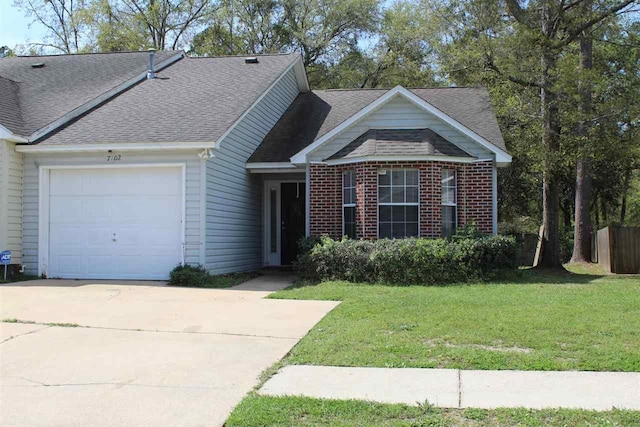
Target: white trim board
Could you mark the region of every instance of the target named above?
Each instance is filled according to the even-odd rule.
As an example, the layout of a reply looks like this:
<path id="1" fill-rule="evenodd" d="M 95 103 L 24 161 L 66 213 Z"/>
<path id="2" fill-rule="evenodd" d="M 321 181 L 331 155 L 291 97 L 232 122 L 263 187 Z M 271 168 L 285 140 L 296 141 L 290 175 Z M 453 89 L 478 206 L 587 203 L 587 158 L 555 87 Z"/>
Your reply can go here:
<path id="1" fill-rule="evenodd" d="M 39 167 L 38 226 L 38 276 L 47 275 L 49 251 L 49 205 L 50 171 L 60 169 L 111 169 L 134 168 L 154 168 L 173 167 L 181 169 L 182 183 L 182 211 L 181 244 L 182 248 L 181 255 L 181 263 L 184 264 L 185 258 L 186 218 L 186 163 L 179 162 L 175 163 L 130 164 L 104 165 L 43 165 Z"/>
<path id="2" fill-rule="evenodd" d="M 409 155 L 405 156 L 401 155 L 394 156 L 384 155 L 375 155 L 371 156 L 362 156 L 358 157 L 328 160 L 321 162 L 311 162 L 329 165 L 335 165 L 352 164 L 366 162 L 387 162 L 408 161 L 406 162 L 421 161 L 449 162 L 460 163 L 472 163 L 488 161 L 492 161 L 492 159 L 480 159 L 463 157 L 428 155 Z"/>
<path id="3" fill-rule="evenodd" d="M 301 164 L 306 163 L 308 155 L 320 146 L 363 118 L 382 106 L 396 96 L 402 96 L 418 106 L 451 126 L 495 154 L 497 163 L 510 163 L 512 159 L 510 155 L 504 151 L 432 105 L 402 86 L 398 85 L 377 99 L 308 146 L 291 157 L 291 162 L 295 164 Z"/>
<path id="4" fill-rule="evenodd" d="M 302 170 L 289 162 L 248 162 L 245 166 L 246 169 L 285 169 Z"/>
<path id="5" fill-rule="evenodd" d="M 13 133 L 7 128 L 0 124 L 0 140 L 7 140 L 12 142 L 25 143 L 27 142 L 27 139 L 23 137 L 16 135 Z"/>
<path id="6" fill-rule="evenodd" d="M 72 144 L 50 145 L 45 144 L 29 145 L 20 145 L 16 146 L 16 151 L 24 153 L 54 153 L 61 152 L 65 153 L 74 152 L 98 152 L 117 151 L 121 152 L 128 151 L 135 151 L 168 150 L 172 151 L 181 150 L 213 149 L 214 142 L 141 142 L 139 143 L 119 143 L 97 144 Z"/>

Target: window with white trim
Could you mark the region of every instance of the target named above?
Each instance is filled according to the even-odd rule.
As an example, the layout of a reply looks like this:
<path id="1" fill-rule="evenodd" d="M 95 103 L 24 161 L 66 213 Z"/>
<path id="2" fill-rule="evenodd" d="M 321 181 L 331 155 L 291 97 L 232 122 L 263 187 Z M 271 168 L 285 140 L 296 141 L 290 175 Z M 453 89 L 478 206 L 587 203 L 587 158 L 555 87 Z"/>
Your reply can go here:
<path id="1" fill-rule="evenodd" d="M 378 238 L 395 238 L 414 237 L 419 235 L 419 222 L 418 218 L 419 206 L 419 171 L 406 169 L 380 169 L 378 173 Z"/>
<path id="2" fill-rule="evenodd" d="M 456 172 L 453 170 L 442 170 L 441 190 L 442 198 L 442 234 L 446 237 L 450 237 L 456 233 L 457 225 L 457 199 L 456 176 Z"/>
<path id="3" fill-rule="evenodd" d="M 356 238 L 356 176 L 354 171 L 344 171 L 343 174 L 343 221 L 343 235 L 352 238 Z"/>

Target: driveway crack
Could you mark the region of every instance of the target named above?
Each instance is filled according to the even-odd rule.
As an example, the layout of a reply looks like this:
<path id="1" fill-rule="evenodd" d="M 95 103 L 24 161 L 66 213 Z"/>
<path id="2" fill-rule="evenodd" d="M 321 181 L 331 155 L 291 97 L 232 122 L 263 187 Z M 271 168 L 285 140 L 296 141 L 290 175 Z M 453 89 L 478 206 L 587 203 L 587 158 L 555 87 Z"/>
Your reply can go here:
<path id="1" fill-rule="evenodd" d="M 461 409 L 462 407 L 462 389 L 461 372 L 462 372 L 459 368 L 458 370 L 458 409 Z"/>
<path id="2" fill-rule="evenodd" d="M 18 336 L 24 335 L 42 330 L 52 326 L 61 327 L 67 327 L 91 329 L 112 330 L 134 332 L 166 333 L 187 334 L 210 335 L 221 335 L 247 337 L 294 340 L 297 341 L 301 339 L 301 337 L 280 336 L 253 334 L 249 334 L 226 332 L 213 332 L 169 330 L 163 330 L 157 329 L 153 330 L 134 328 L 122 328 L 102 326 L 93 326 L 81 325 L 73 323 L 45 323 L 21 320 L 21 321 L 15 323 L 42 325 L 43 328 L 11 337 L 3 342 L 7 341 Z"/>
<path id="3" fill-rule="evenodd" d="M 47 325 L 37 324 L 43 327 L 34 330 L 15 335 L 13 335 L 6 339 L 0 342 L 0 344 L 2 344 L 18 337 L 35 333 L 51 327 L 50 325 Z"/>
<path id="4" fill-rule="evenodd" d="M 161 385 L 155 384 L 133 383 L 129 381 L 125 382 L 92 382 L 70 383 L 53 383 L 51 384 L 38 381 L 21 376 L 0 376 L 0 378 L 17 378 L 34 384 L 31 385 L 8 385 L 11 387 L 65 387 L 88 386 L 115 386 L 122 387 L 131 386 L 136 387 L 159 388 L 188 389 L 228 389 L 228 387 L 202 386 L 193 385 Z"/>

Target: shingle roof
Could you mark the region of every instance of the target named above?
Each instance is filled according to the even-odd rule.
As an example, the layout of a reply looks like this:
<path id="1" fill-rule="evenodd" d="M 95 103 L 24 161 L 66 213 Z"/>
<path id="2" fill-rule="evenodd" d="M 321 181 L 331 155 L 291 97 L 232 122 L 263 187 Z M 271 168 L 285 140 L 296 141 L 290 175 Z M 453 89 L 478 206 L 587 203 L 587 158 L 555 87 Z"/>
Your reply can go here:
<path id="1" fill-rule="evenodd" d="M 6 126 L 15 133 L 26 136 L 40 129 L 78 107 L 92 100 L 147 70 L 148 66 L 148 52 L 124 52 L 120 53 L 59 55 L 28 57 L 13 57 L 0 60 L 0 76 L 18 82 L 21 113 L 21 123 L 16 123 L 11 117 L 11 112 L 3 105 L 0 109 L 0 123 Z M 156 64 L 180 53 L 179 51 L 163 51 L 156 53 Z M 45 64 L 38 69 L 31 66 L 35 64 Z M 0 87 L 0 98 L 6 93 Z"/>
<path id="2" fill-rule="evenodd" d="M 328 160 L 345 159 L 368 156 L 379 155 L 425 155 L 434 156 L 473 157 L 442 137 L 431 129 L 370 129 L 333 155 Z"/>
<path id="3" fill-rule="evenodd" d="M 265 138 L 262 143 L 250 158 L 248 162 L 287 162 L 294 155 L 336 127 L 386 93 L 389 89 L 379 89 L 359 90 L 334 90 L 316 91 L 300 94 Z M 502 150 L 506 150 L 504 142 L 486 89 L 473 87 L 465 88 L 429 88 L 409 89 L 416 95 L 475 132 Z"/>
<path id="4" fill-rule="evenodd" d="M 40 144 L 110 143 L 133 142 L 216 142 L 232 124 L 239 118 L 299 56 L 295 54 L 285 55 L 260 55 L 258 64 L 247 64 L 244 57 L 184 58 L 158 73 L 156 79 L 145 80 L 84 115 L 58 131 L 45 138 Z"/>
<path id="5" fill-rule="evenodd" d="M 22 121 L 20 109 L 19 90 L 18 83 L 6 78 L 0 77 L 0 124 L 4 126 L 12 132 L 18 134 L 22 133 Z"/>

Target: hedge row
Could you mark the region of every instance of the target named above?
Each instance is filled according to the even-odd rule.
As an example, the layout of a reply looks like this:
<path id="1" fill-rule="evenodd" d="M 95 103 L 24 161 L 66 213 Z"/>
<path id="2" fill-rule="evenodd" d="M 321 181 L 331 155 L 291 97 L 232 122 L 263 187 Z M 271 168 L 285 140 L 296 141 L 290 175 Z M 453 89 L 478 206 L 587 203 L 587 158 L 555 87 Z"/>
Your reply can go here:
<path id="1" fill-rule="evenodd" d="M 302 277 L 315 280 L 345 280 L 355 282 L 383 283 L 403 285 L 439 285 L 492 279 L 505 272 L 516 270 L 518 265 L 518 249 L 514 238 L 503 236 L 474 237 L 459 237 L 452 239 L 432 239 L 410 238 L 405 239 L 357 240 L 344 239 L 337 241 L 327 237 L 319 239 L 305 239 L 300 243 L 301 253 L 297 263 L 297 269 Z"/>

